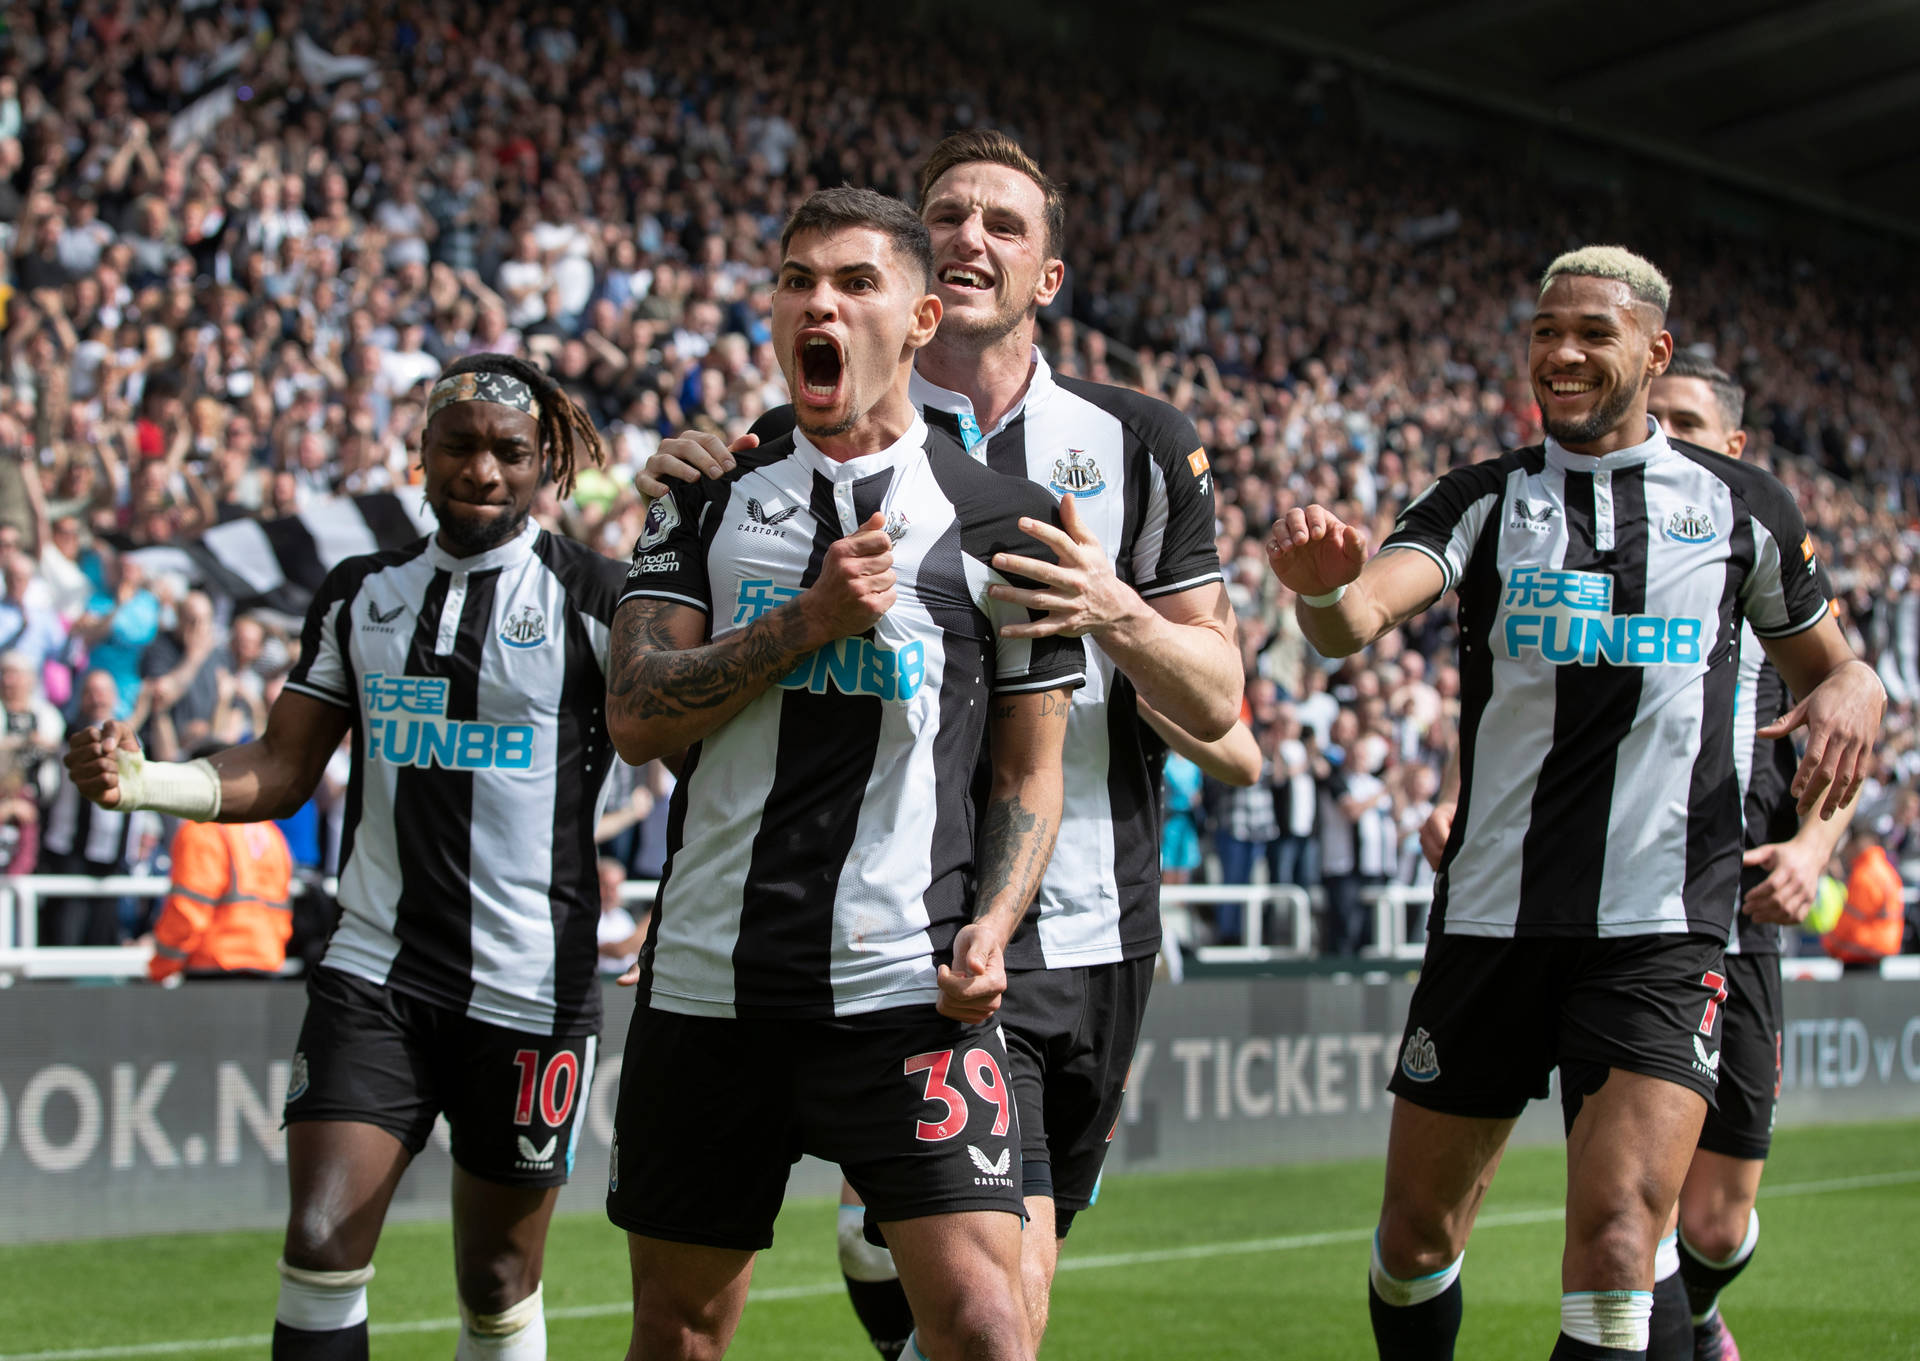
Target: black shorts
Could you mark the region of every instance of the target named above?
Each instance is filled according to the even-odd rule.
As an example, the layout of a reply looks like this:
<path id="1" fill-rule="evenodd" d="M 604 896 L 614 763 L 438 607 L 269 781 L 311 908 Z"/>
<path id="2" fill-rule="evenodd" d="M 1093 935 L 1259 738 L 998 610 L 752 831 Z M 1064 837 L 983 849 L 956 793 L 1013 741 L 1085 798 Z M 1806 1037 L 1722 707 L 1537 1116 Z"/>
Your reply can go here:
<path id="1" fill-rule="evenodd" d="M 583 1112 L 590 1092 L 597 1047 L 595 1036 L 552 1037 L 496 1027 L 335 969 L 320 966 L 308 978 L 309 1003 L 297 1044 L 285 1106 L 285 1121 L 356 1121 L 387 1129 L 415 1155 L 423 1149 L 439 1114 L 448 1116 L 454 1161 L 472 1175 L 507 1185 L 541 1187 L 564 1184 L 571 1171 Z"/>
<path id="2" fill-rule="evenodd" d="M 827 1020 L 746 1020 L 682 1015 L 642 1004 L 634 1012 L 620 1080 L 607 1201 L 608 1216 L 617 1226 L 648 1237 L 750 1252 L 768 1247 L 792 1162 L 805 1153 L 838 1164 L 878 1222 L 990 1209 L 1023 1215 L 1018 1119 L 1009 1086 L 1005 1045 L 997 1024 L 970 1026 L 942 1016 L 929 1004 Z"/>
<path id="3" fill-rule="evenodd" d="M 1099 965 L 1012 973 L 999 1015 L 1007 1040 L 1020 1121 L 1025 1195 L 1050 1197 L 1056 1206 L 1056 1232 L 1064 1237 L 1073 1214 L 1092 1205 L 1104 1161 L 1120 1116 L 1126 1083 L 1148 1001 L 1155 960 L 1149 957 Z"/>
<path id="4" fill-rule="evenodd" d="M 1768 1155 L 1781 1078 L 1781 1043 L 1784 1020 L 1780 957 L 1771 953 L 1745 954 L 1728 954 L 1724 962 L 1729 996 L 1726 1004 L 1717 1108 L 1707 1115 L 1698 1147 L 1733 1158 L 1763 1160 Z"/>
<path id="5" fill-rule="evenodd" d="M 1614 1068 L 1675 1082 L 1715 1103 L 1724 1009 L 1723 941 L 1704 935 L 1665 934 L 1583 939 L 1488 938 L 1442 933 L 1431 936 L 1410 1008 L 1398 1065 L 1388 1085 L 1394 1095 L 1439 1112 L 1477 1118 L 1517 1118 L 1529 1100 L 1546 1097 L 1551 1069 L 1560 1067 L 1565 1121 L 1570 1129 L 1581 1103 Z"/>

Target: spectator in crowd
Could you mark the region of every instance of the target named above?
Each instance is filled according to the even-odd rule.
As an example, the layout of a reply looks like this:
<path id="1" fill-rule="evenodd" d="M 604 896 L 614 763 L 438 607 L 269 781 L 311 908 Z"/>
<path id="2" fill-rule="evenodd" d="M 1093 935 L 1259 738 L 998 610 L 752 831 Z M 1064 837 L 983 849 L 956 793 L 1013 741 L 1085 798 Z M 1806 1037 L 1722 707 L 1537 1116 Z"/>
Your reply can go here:
<path id="1" fill-rule="evenodd" d="M 1876 969 L 1882 959 L 1900 952 L 1905 928 L 1904 887 L 1878 836 L 1855 822 L 1843 855 L 1848 871 L 1846 903 L 1836 924 L 1822 939 L 1827 953 L 1850 969 Z"/>
<path id="2" fill-rule="evenodd" d="M 33 784 L 16 753 L 0 754 L 0 876 L 24 875 L 33 873 L 37 865 L 39 849 L 39 804 Z"/>
<path id="3" fill-rule="evenodd" d="M 1163 771 L 1162 877 L 1164 883 L 1180 885 L 1193 882 L 1193 875 L 1203 865 L 1199 827 L 1202 816 L 1203 774 L 1198 765 L 1179 753 L 1169 753 Z M 1216 934 L 1225 936 L 1224 924 L 1216 916 Z"/>
<path id="4" fill-rule="evenodd" d="M 1267 771 L 1275 809 L 1277 835 L 1268 849 L 1268 882 L 1309 888 L 1319 883 L 1319 848 L 1314 834 L 1318 799 L 1306 734 L 1291 704 L 1277 705 L 1273 723 L 1261 732 L 1260 741 L 1268 762 Z"/>
<path id="5" fill-rule="evenodd" d="M 71 781 L 63 779 L 43 825 L 39 866 L 42 873 L 104 877 L 130 874 L 150 856 L 158 835 L 157 820 L 147 812 L 124 813 L 100 808 L 81 797 Z M 39 940 L 50 945 L 113 945 L 141 934 L 141 914 L 131 902 L 108 897 L 85 896 L 47 898 L 40 906 Z M 119 715 L 121 708 L 117 684 L 111 672 L 96 670 L 87 673 L 80 686 L 77 717 L 71 727 L 95 726 Z"/>
<path id="6" fill-rule="evenodd" d="M 625 973 L 637 960 L 651 921 L 651 913 L 637 922 L 622 900 L 622 890 L 627 881 L 627 868 L 620 860 L 603 856 L 598 863 L 601 912 L 597 930 L 600 972 L 605 976 L 617 977 Z"/>
<path id="7" fill-rule="evenodd" d="M 0 654 L 0 714 L 4 721 L 4 733 L 0 733 L 0 753 L 10 768 L 22 776 L 25 795 L 43 807 L 51 800 L 59 784 L 58 755 L 66 730 L 57 710 L 43 697 L 38 670 L 28 653 L 12 651 Z"/>
<path id="8" fill-rule="evenodd" d="M 183 974 L 187 979 L 272 977 L 283 966 L 293 923 L 291 900 L 293 866 L 287 842 L 274 823 L 226 824 L 182 821 L 172 840 L 170 889 L 153 931 L 154 952 L 148 967 L 149 977 L 158 982 Z M 196 758 L 224 749 L 224 743 L 202 743 L 191 750 Z"/>

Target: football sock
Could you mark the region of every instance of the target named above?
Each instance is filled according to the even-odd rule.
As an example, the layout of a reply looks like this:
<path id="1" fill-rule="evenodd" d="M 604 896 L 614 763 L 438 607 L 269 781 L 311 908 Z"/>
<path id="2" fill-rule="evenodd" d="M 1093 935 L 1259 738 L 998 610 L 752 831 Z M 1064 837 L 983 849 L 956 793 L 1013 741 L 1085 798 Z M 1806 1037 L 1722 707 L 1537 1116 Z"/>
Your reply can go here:
<path id="1" fill-rule="evenodd" d="M 1646 1361 L 1694 1361 L 1693 1329 L 1686 1287 L 1681 1277 L 1676 1234 L 1662 1239 L 1656 1254 L 1654 1290 Z"/>
<path id="2" fill-rule="evenodd" d="M 1685 1283 L 1694 1324 L 1707 1323 L 1716 1311 L 1719 1295 L 1747 1266 L 1757 1245 L 1759 1226 L 1757 1210 L 1751 1210 L 1745 1237 L 1732 1256 L 1719 1263 L 1700 1257 L 1681 1235 L 1680 1274 Z"/>
<path id="3" fill-rule="evenodd" d="M 1653 1297 L 1650 1291 L 1563 1292 L 1561 1303 L 1562 1327 L 1552 1355 L 1552 1361 L 1646 1361 Z"/>
<path id="4" fill-rule="evenodd" d="M 356 1271 L 333 1272 L 311 1271 L 291 1266 L 282 1258 L 276 1265 L 282 1278 L 271 1345 L 271 1361 L 369 1361 L 366 1286 L 375 1273 L 371 1264 Z"/>
<path id="5" fill-rule="evenodd" d="M 879 1354 L 888 1361 L 902 1356 L 914 1326 L 912 1313 L 889 1251 L 866 1241 L 863 1230 L 865 1211 L 860 1205 L 840 1206 L 838 1224 L 839 1259 L 851 1304 Z"/>
<path id="6" fill-rule="evenodd" d="M 1411 1280 L 1400 1280 L 1387 1273 L 1380 1254 L 1377 1230 L 1373 1242 L 1369 1279 L 1369 1308 L 1379 1361 L 1451 1361 L 1462 1318 L 1462 1293 L 1459 1278 L 1464 1255 L 1439 1271 Z"/>
<path id="7" fill-rule="evenodd" d="M 537 1285 L 531 1295 L 496 1314 L 475 1314 L 463 1301 L 460 1309 L 463 1327 L 457 1347 L 455 1361 L 545 1361 L 547 1354 L 542 1285 Z"/>

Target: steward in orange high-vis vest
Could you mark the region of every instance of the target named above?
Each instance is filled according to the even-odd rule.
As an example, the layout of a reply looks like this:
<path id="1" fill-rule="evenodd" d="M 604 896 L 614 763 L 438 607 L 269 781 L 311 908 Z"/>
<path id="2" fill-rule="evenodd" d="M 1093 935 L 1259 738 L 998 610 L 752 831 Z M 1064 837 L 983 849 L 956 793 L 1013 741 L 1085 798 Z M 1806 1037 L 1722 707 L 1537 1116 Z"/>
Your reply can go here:
<path id="1" fill-rule="evenodd" d="M 1904 928 L 1904 885 L 1882 846 L 1872 837 L 1856 835 L 1852 844 L 1846 905 L 1834 927 L 1822 940 L 1828 955 L 1850 964 L 1870 964 L 1900 952 Z"/>
<path id="2" fill-rule="evenodd" d="M 149 964 L 149 976 L 157 982 L 183 970 L 193 973 L 277 973 L 283 964 L 292 927 L 290 900 L 292 861 L 285 837 L 274 823 L 225 824 L 182 822 L 172 844 L 172 886 L 154 933 L 155 953 Z"/>

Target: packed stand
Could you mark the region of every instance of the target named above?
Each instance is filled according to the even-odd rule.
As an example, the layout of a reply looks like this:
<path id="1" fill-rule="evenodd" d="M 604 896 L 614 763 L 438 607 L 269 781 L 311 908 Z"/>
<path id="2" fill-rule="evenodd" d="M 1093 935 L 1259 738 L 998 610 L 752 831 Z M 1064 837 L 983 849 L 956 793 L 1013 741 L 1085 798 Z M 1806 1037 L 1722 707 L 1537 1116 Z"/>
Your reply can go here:
<path id="1" fill-rule="evenodd" d="M 1866 815 L 1907 859 L 1920 859 L 1914 704 L 1920 703 L 1920 582 L 1914 581 L 1917 424 L 1910 265 L 1716 236 L 1624 198 L 1540 187 L 1489 163 L 1367 140 L 1337 71 L 1276 61 L 1273 93 L 1255 99 L 1173 83 L 1119 50 L 1085 61 L 977 30 L 956 43 L 906 35 L 873 5 L 802 15 L 760 3 L 739 14 L 533 5 L 342 7 L 79 0 L 10 10 L 0 51 L 0 234 L 5 337 L 0 359 L 0 682 L 11 758 L 0 781 L 0 852 L 9 870 L 150 868 L 160 832 L 79 809 L 54 760 L 67 723 L 131 717 L 161 757 L 257 734 L 296 644 L 292 619 L 245 611 L 145 571 L 130 550 L 176 543 L 226 519 L 286 517 L 326 498 L 413 484 L 425 391 L 449 360 L 483 350 L 526 354 L 552 369 L 605 431 L 612 464 L 536 510 L 543 524 L 620 556 L 641 525 L 630 477 L 665 436 L 689 426 L 735 434 L 785 396 L 767 322 L 779 224 L 810 189 L 846 180 L 906 195 L 925 149 L 956 126 L 1006 126 L 1069 186 L 1069 279 L 1046 333 L 1061 372 L 1139 386 L 1188 412 L 1212 454 L 1220 543 L 1250 676 L 1246 715 L 1268 761 L 1260 785 L 1233 791 L 1168 762 L 1168 880 L 1319 884 L 1332 899 L 1424 875 L 1416 838 L 1454 745 L 1459 689 L 1450 606 L 1338 666 L 1313 653 L 1262 558 L 1262 534 L 1287 507 L 1317 499 L 1383 536 L 1402 506 L 1448 468 L 1540 437 L 1521 364 L 1532 277 L 1565 245 L 1617 237 L 1657 259 L 1677 284 L 1673 329 L 1748 384 L 1754 455 L 1786 478 L 1824 543 L 1856 643 L 1879 664 L 1895 701 Z M 601 828 L 612 862 L 641 878 L 659 871 L 668 776 L 624 771 Z M 118 940 L 142 929 L 137 903 L 52 916 L 58 939 Z M 321 797 L 295 858 L 326 868 L 338 791 Z M 1246 926 L 1228 906 L 1208 924 L 1218 939 L 1240 939 Z M 1335 928 L 1326 946 L 1350 953 L 1363 938 Z"/>

